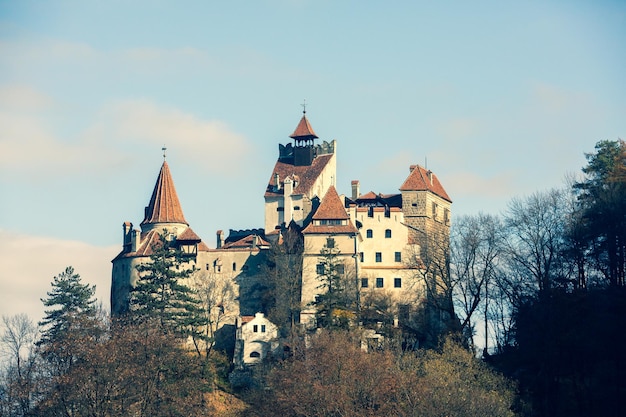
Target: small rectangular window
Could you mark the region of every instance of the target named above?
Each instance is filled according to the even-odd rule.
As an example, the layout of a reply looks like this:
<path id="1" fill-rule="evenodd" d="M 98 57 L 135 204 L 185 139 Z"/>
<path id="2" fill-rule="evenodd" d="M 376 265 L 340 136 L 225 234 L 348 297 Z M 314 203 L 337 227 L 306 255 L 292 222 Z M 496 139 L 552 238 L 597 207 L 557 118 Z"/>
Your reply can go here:
<path id="1" fill-rule="evenodd" d="M 366 237 L 369 238 L 373 238 L 373 233 L 372 229 L 367 229 L 366 233 Z"/>
<path id="2" fill-rule="evenodd" d="M 390 229 L 386 229 L 385 232 L 385 238 L 391 238 L 392 236 L 392 231 Z"/>
<path id="3" fill-rule="evenodd" d="M 277 207 L 277 212 L 282 212 L 284 211 L 284 207 Z"/>
<path id="4" fill-rule="evenodd" d="M 318 264 L 317 263 L 316 269 L 317 275 L 324 275 L 325 267 L 324 269 L 324 264 L 320 264 L 322 263 Z"/>
<path id="5" fill-rule="evenodd" d="M 402 259 L 401 252 L 395 252 L 394 257 L 395 255 L 395 262 L 402 262 Z"/>
<path id="6" fill-rule="evenodd" d="M 254 333 L 258 332 L 258 325 L 254 324 L 256 325 L 253 325 L 253 332 L 256 332 Z"/>
<path id="7" fill-rule="evenodd" d="M 361 278 L 361 287 L 364 288 L 368 288 L 369 284 L 368 282 L 368 278 Z"/>
<path id="8" fill-rule="evenodd" d="M 359 254 L 360 262 L 364 262 L 364 252 L 360 252 Z"/>
<path id="9" fill-rule="evenodd" d="M 378 277 L 377 279 L 376 277 L 376 288 L 383 288 L 384 286 L 384 281 L 382 277 Z"/>
<path id="10" fill-rule="evenodd" d="M 402 287 L 401 278 L 394 278 L 394 288 L 400 288 Z"/>
<path id="11" fill-rule="evenodd" d="M 382 253 L 380 252 L 376 252 L 375 257 L 376 262 L 378 263 L 382 262 Z"/>
<path id="12" fill-rule="evenodd" d="M 266 325 L 261 325 L 261 332 L 264 333 L 266 332 Z"/>

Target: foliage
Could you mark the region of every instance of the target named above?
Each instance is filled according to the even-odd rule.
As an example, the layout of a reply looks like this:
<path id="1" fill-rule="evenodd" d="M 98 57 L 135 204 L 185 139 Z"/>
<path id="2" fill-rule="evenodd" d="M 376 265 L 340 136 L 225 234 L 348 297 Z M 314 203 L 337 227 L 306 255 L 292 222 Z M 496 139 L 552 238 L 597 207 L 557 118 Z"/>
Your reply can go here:
<path id="1" fill-rule="evenodd" d="M 446 344 L 440 353 L 432 352 L 421 355 L 413 353 L 402 355 L 390 350 L 367 353 L 360 348 L 360 334 L 341 331 L 322 331 L 313 337 L 304 355 L 286 360 L 269 372 L 266 381 L 266 389 L 251 396 L 254 409 L 262 416 L 423 416 L 461 415 L 468 416 L 512 416 L 511 408 L 514 392 L 510 383 L 481 364 L 466 350 L 450 342 Z"/>
<path id="2" fill-rule="evenodd" d="M 190 277 L 195 272 L 195 268 L 189 265 L 189 260 L 181 249 L 176 247 L 174 239 L 169 239 L 165 233 L 160 236 L 160 240 L 152 247 L 153 252 L 149 262 L 137 265 L 140 278 L 131 292 L 131 305 L 132 317 L 136 320 L 142 321 L 156 319 L 162 329 L 184 336 L 191 336 L 202 339 L 206 336 L 197 330 L 207 324 L 207 319 L 199 305 L 200 303 L 194 292 L 184 281 Z"/>
<path id="3" fill-rule="evenodd" d="M 303 238 L 297 225 L 293 221 L 282 235 L 282 240 L 273 244 L 270 248 L 267 262 L 263 270 L 262 282 L 265 288 L 265 308 L 268 318 L 280 328 L 284 336 L 290 335 L 295 331 L 301 308 L 301 285 L 303 254 L 304 249 Z"/>
<path id="4" fill-rule="evenodd" d="M 594 265 L 604 276 L 610 285 L 623 287 L 626 283 L 625 273 L 626 265 L 626 142 L 619 140 L 617 141 L 601 141 L 596 144 L 596 152 L 586 154 L 588 165 L 582 169 L 587 178 L 574 186 L 579 193 L 579 197 L 583 235 L 586 241 L 590 256 Z"/>
<path id="5" fill-rule="evenodd" d="M 620 289 L 597 289 L 572 291 L 554 290 L 540 298 L 530 299 L 517 310 L 515 316 L 515 335 L 516 345 L 494 359 L 506 372 L 517 376 L 524 391 L 532 401 L 536 415 L 545 416 L 613 416 L 622 415 L 626 409 L 626 383 L 623 378 L 626 368 L 623 358 L 623 347 L 626 343 L 626 337 L 623 330 L 626 326 L 626 290 Z"/>
<path id="6" fill-rule="evenodd" d="M 45 311 L 46 316 L 39 324 L 43 329 L 42 335 L 38 345 L 43 346 L 50 345 L 67 337 L 71 330 L 76 330 L 73 326 L 86 319 L 92 318 L 96 314 L 95 301 L 95 286 L 81 283 L 80 275 L 74 272 L 73 267 L 69 266 L 60 274 L 53 278 L 52 290 L 47 293 L 47 298 L 41 300 L 45 307 L 57 307 Z"/>
<path id="7" fill-rule="evenodd" d="M 340 250 L 336 248 L 334 239 L 331 236 L 320 251 L 318 267 L 318 278 L 321 284 L 318 288 L 320 292 L 314 304 L 317 310 L 317 322 L 319 327 L 336 328 L 348 328 L 350 324 L 354 322 L 356 315 L 354 314 L 356 298 L 349 284 L 345 271 L 345 266 L 339 258 Z"/>
<path id="8" fill-rule="evenodd" d="M 179 339 L 170 333 L 165 333 L 157 321 L 146 321 L 138 324 L 114 323 L 109 336 L 95 343 L 77 340 L 82 360 L 66 374 L 53 380 L 56 388 L 38 404 L 37 414 L 47 416 L 88 415 L 108 417 L 124 415 L 147 416 L 178 416 L 199 415 L 203 407 L 203 396 L 211 387 L 212 374 L 198 356 L 185 351 Z"/>

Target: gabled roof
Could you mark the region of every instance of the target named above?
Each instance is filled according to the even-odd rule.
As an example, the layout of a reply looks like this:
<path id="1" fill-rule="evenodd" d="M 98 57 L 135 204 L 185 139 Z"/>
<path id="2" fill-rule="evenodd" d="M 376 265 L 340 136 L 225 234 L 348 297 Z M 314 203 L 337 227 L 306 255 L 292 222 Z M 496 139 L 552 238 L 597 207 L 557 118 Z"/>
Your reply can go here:
<path id="1" fill-rule="evenodd" d="M 450 202 L 452 201 L 439 181 L 435 174 L 425 168 L 418 165 L 412 165 L 410 174 L 400 188 L 400 191 L 429 191 Z"/>
<path id="2" fill-rule="evenodd" d="M 301 119 L 295 130 L 290 137 L 297 140 L 317 139 L 319 137 L 315 133 L 306 116 L 304 113 Z"/>
<path id="3" fill-rule="evenodd" d="M 149 205 L 145 208 L 145 217 L 141 224 L 172 223 L 177 223 L 188 224 L 184 217 L 181 205 L 179 201 L 167 162 L 164 161 L 158 176 Z"/>
<path id="4" fill-rule="evenodd" d="M 180 234 L 177 238 L 177 241 L 186 242 L 200 242 L 201 238 L 189 227 L 187 228 L 186 228 L 184 232 Z"/>
<path id="5" fill-rule="evenodd" d="M 301 232 L 304 234 L 350 234 L 359 232 L 350 220 L 342 202 L 334 186 L 330 186 L 326 194 L 312 217 L 312 222 Z M 325 220 L 341 220 L 343 224 L 323 224 L 318 223 Z"/>
<path id="6" fill-rule="evenodd" d="M 335 187 L 331 185 L 313 216 L 313 220 L 320 220 L 324 219 L 328 220 L 335 219 L 350 219 L 337 192 Z"/>
<path id="7" fill-rule="evenodd" d="M 296 177 L 300 180 L 294 187 L 293 194 L 303 194 L 312 197 L 310 194 L 312 188 L 324 169 L 328 164 L 334 154 L 323 154 L 314 158 L 310 166 L 297 166 L 289 163 L 277 161 L 269 180 L 265 195 L 266 197 L 284 195 L 284 179 L 288 177 L 292 178 Z M 275 179 L 277 173 L 279 177 L 280 187 L 281 188 L 277 189 Z"/>

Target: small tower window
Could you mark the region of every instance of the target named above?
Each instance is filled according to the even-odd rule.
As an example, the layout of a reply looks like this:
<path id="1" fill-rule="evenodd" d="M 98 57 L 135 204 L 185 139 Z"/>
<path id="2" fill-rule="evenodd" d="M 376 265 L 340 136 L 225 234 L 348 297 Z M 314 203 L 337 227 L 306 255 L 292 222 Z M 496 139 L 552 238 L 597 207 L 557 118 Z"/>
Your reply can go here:
<path id="1" fill-rule="evenodd" d="M 235 271 L 237 270 L 237 267 L 236 262 L 233 262 L 232 265 L 232 270 Z"/>
<path id="2" fill-rule="evenodd" d="M 390 238 L 392 237 L 392 233 L 391 229 L 386 229 L 385 232 L 385 238 Z"/>
<path id="3" fill-rule="evenodd" d="M 368 288 L 369 285 L 368 278 L 361 278 L 361 287 L 364 288 Z"/>
<path id="4" fill-rule="evenodd" d="M 371 229 L 367 229 L 366 233 L 366 237 L 369 238 L 373 238 L 373 230 Z"/>
<path id="5" fill-rule="evenodd" d="M 378 277 L 377 279 L 376 277 L 376 288 L 383 288 L 384 286 L 384 279 L 382 277 Z"/>

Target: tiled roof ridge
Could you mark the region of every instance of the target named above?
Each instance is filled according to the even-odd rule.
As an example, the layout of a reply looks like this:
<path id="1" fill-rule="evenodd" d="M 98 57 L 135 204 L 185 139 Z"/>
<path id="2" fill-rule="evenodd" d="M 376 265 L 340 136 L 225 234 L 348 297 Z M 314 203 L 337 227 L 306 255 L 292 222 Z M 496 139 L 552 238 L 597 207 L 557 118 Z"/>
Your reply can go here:
<path id="1" fill-rule="evenodd" d="M 313 220 L 328 219 L 349 219 L 349 216 L 337 192 L 335 187 L 331 185 L 324 196 L 318 208 L 313 216 Z"/>
<path id="2" fill-rule="evenodd" d="M 164 161 L 158 176 L 151 198 L 149 205 L 146 207 L 144 219 L 141 224 L 170 223 L 180 223 L 188 225 L 184 217 L 182 209 L 167 162 Z"/>

